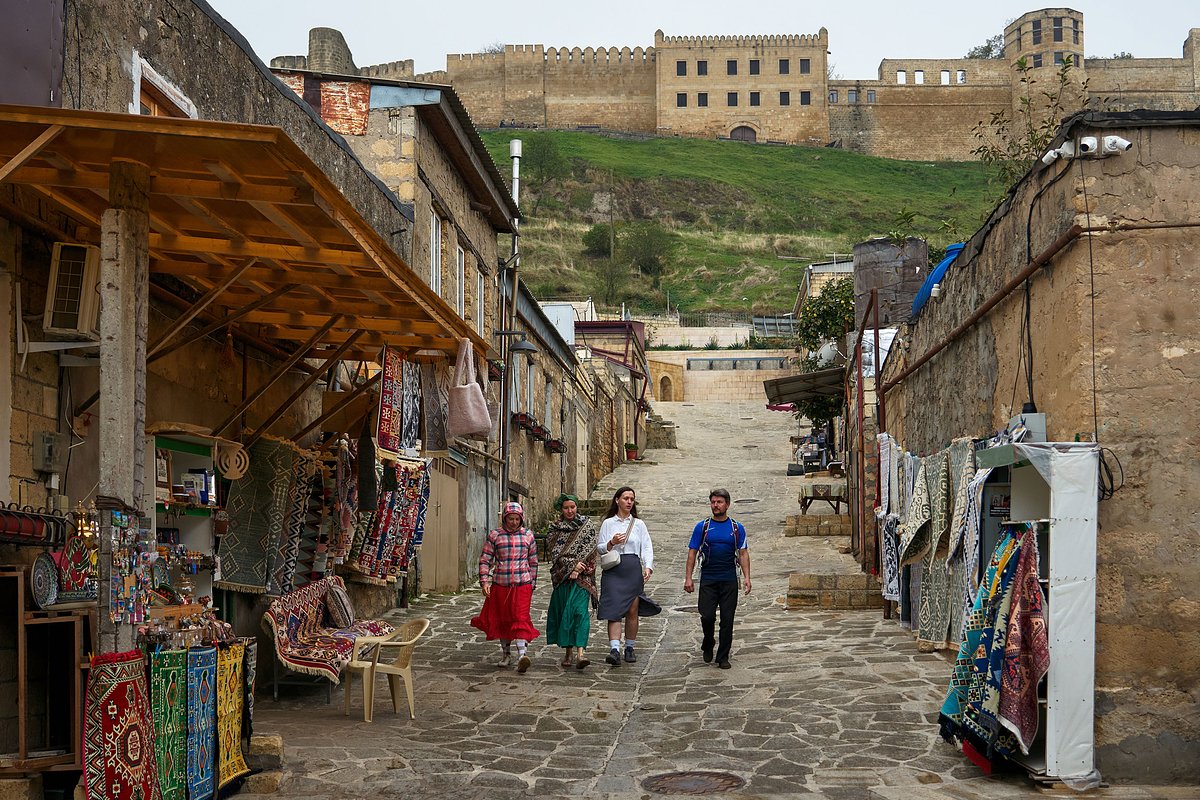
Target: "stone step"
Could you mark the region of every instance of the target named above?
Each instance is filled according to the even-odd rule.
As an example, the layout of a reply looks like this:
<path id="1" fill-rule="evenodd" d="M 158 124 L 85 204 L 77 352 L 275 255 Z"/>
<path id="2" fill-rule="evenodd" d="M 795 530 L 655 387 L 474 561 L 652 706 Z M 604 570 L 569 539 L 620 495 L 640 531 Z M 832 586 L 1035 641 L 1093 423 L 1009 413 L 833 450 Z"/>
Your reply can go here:
<path id="1" fill-rule="evenodd" d="M 865 573 L 829 574 L 815 574 L 794 572 L 790 574 L 786 606 L 788 610 L 860 610 L 882 608 L 883 602 L 880 583 L 876 577 Z"/>
<path id="2" fill-rule="evenodd" d="M 849 515 L 811 514 L 809 515 L 791 515 L 787 519 L 784 532 L 786 536 L 851 536 L 851 521 Z"/>

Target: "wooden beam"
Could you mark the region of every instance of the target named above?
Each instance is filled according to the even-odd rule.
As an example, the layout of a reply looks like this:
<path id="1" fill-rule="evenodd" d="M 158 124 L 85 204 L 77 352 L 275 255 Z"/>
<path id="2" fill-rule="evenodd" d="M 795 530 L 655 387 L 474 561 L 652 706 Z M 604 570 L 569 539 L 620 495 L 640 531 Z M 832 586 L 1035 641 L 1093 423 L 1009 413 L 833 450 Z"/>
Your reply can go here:
<path id="1" fill-rule="evenodd" d="M 28 188 L 57 205 L 69 216 L 73 216 L 99 230 L 101 227 L 100 214 L 79 202 L 60 193 L 39 185 L 33 185 Z"/>
<path id="2" fill-rule="evenodd" d="M 237 409 L 219 426 L 213 429 L 213 435 L 218 436 L 222 433 L 255 402 L 290 369 L 305 356 L 308 351 L 318 343 L 340 320 L 340 315 L 334 315 L 328 319 L 325 325 L 311 336 L 303 347 L 299 348 L 272 373 L 263 384 L 247 397 Z"/>
<path id="3" fill-rule="evenodd" d="M 443 336 L 416 334 L 388 333 L 370 331 L 365 333 L 360 341 L 364 344 L 382 346 L 386 344 L 394 347 L 415 349 L 428 348 L 440 349 L 444 346 L 457 345 L 458 339 L 450 332 Z M 311 329 L 264 328 L 263 335 L 282 341 L 302 341 L 306 339 Z M 331 331 L 324 339 L 325 343 L 331 345 L 340 343 L 351 335 L 351 331 Z"/>
<path id="4" fill-rule="evenodd" d="M 371 290 L 409 296 L 404 287 L 388 279 L 375 276 L 349 275 L 338 275 L 322 269 L 278 268 L 255 267 L 246 273 L 245 279 L 271 284 L 294 283 L 310 286 L 336 288 L 359 291 Z M 203 263 L 180 261 L 167 258 L 159 258 L 151 262 L 151 271 L 155 273 L 215 280 L 221 280 L 227 269 Z"/>
<path id="5" fill-rule="evenodd" d="M 262 202 L 249 203 L 266 218 L 295 239 L 308 247 L 318 248 L 323 245 L 311 236 L 303 227 L 277 206 L 273 204 Z"/>
<path id="6" fill-rule="evenodd" d="M 223 233 L 234 241 L 240 241 L 246 239 L 246 234 L 226 221 L 208 208 L 200 201 L 192 198 L 178 197 L 173 197 L 172 200 L 183 209 L 195 217 L 205 220 L 212 228 Z"/>
<path id="7" fill-rule="evenodd" d="M 255 263 L 257 259 L 251 259 L 244 264 L 236 268 L 206 294 L 194 302 L 191 308 L 173 322 L 170 328 L 154 343 L 148 348 L 146 356 L 148 360 L 165 346 L 169 341 L 189 324 L 197 316 L 234 283 Z"/>
<path id="8" fill-rule="evenodd" d="M 324 374 L 335 365 L 357 340 L 358 336 L 354 335 L 345 342 L 327 358 L 320 368 L 307 378 L 303 382 L 284 403 L 279 406 L 251 435 L 244 444 L 244 448 L 248 449 L 264 435 L 300 398 L 316 381 L 320 375 Z M 355 333 L 361 334 L 361 331 Z"/>
<path id="9" fill-rule="evenodd" d="M 262 296 L 253 302 L 236 309 L 224 317 L 219 318 L 209 324 L 194 336 L 163 349 L 147 359 L 148 364 L 158 360 L 193 342 L 197 341 L 217 331 L 232 325 L 248 313 L 269 304 L 288 292 L 296 288 L 294 284 L 281 287 L 267 295 Z"/>
<path id="10" fill-rule="evenodd" d="M 150 182 L 150 195 L 156 195 L 211 200 L 225 200 L 245 202 L 264 202 L 280 205 L 320 207 L 314 191 L 290 185 L 257 184 L 243 185 L 226 184 L 214 179 L 152 176 Z M 108 178 L 107 173 L 91 170 L 72 172 L 44 167 L 20 166 L 7 177 L 10 183 L 88 189 L 107 188 Z"/>
<path id="11" fill-rule="evenodd" d="M 28 145 L 2 166 L 0 166 L 0 183 L 4 182 L 6 178 L 32 158 L 44 147 L 66 129 L 61 125 L 51 125 L 39 135 Z"/>
<path id="12" fill-rule="evenodd" d="M 149 246 L 153 250 L 181 253 L 200 253 L 244 257 L 262 257 L 291 262 L 310 262 L 323 265 L 340 265 L 362 268 L 374 267 L 374 263 L 366 254 L 357 250 L 343 250 L 328 248 L 315 248 L 250 241 L 235 242 L 222 238 L 151 234 Z"/>
<path id="13" fill-rule="evenodd" d="M 361 329 L 370 331 L 435 335 L 448 333 L 444 327 L 433 322 L 400 318 L 394 315 L 379 317 L 345 313 L 338 328 Z M 309 329 L 316 327 L 324 322 L 328 315 L 307 314 L 287 311 L 263 310 L 247 315 L 246 322 Z"/>
<path id="14" fill-rule="evenodd" d="M 362 316 L 369 317 L 393 317 L 425 320 L 420 308 L 414 304 L 400 301 L 380 304 L 361 302 L 353 298 L 341 297 L 331 297 L 327 295 L 321 298 L 311 298 L 291 297 L 281 298 L 269 306 L 272 311 L 327 315 L 350 307 Z M 215 307 L 238 309 L 254 299 L 258 295 L 228 292 L 213 303 Z"/>
<path id="15" fill-rule="evenodd" d="M 379 382 L 382 376 L 381 370 L 346 396 L 346 397 L 327 412 L 321 415 L 291 437 L 291 441 L 297 442 L 328 419 L 335 416 L 352 403 L 361 395 Z"/>

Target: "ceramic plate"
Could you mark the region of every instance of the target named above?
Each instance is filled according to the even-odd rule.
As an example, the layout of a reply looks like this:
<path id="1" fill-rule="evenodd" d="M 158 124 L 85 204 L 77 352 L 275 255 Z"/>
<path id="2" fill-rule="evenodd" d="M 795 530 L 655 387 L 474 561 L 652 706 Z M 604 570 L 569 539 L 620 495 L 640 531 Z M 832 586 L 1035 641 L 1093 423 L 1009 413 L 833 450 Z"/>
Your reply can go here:
<path id="1" fill-rule="evenodd" d="M 36 557 L 31 570 L 31 588 L 35 604 L 41 609 L 45 609 L 55 604 L 58 598 L 58 588 L 59 576 L 58 569 L 53 558 L 49 553 L 43 552 Z"/>

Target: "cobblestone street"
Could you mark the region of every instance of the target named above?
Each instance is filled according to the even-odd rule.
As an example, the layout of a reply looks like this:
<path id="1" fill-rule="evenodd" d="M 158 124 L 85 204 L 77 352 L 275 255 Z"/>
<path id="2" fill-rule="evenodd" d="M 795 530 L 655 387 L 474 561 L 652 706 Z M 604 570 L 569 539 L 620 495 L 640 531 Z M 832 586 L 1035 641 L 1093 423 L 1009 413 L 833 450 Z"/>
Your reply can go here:
<path id="1" fill-rule="evenodd" d="M 604 665 L 604 631 L 593 624 L 592 666 L 583 671 L 560 669 L 561 649 L 533 643 L 533 667 L 524 675 L 494 665 L 499 649 L 467 624 L 482 602 L 478 591 L 426 598 L 396 616 L 429 616 L 432 630 L 415 654 L 417 720 L 393 713 L 381 679 L 373 723 L 363 723 L 360 688 L 356 681 L 352 717 L 343 716 L 341 689 L 326 706 L 324 691 L 289 688 L 277 704 L 261 693 L 256 709 L 255 732 L 283 734 L 286 776 L 277 798 L 652 796 L 640 782 L 661 773 L 697 769 L 727 772 L 745 782 L 726 797 L 797 796 L 843 800 L 921 800 L 925 798 L 1010 798 L 1043 796 L 1021 777 L 988 778 L 937 736 L 936 718 L 950 668 L 944 656 L 918 653 L 909 636 L 877 612 L 785 612 L 783 605 L 789 571 L 857 573 L 851 557 L 838 553 L 839 540 L 782 536 L 786 515 L 798 513 L 795 478 L 785 477 L 793 419 L 756 403 L 699 405 L 662 403 L 656 409 L 678 425 L 679 450 L 649 451 L 645 463 L 624 465 L 597 488 L 592 497 L 610 497 L 616 485 L 632 484 L 654 541 L 657 563 L 648 591 L 665 609 L 662 615 L 642 621 L 637 664 Z M 718 484 L 729 488 L 735 501 L 730 514 L 747 526 L 751 543 L 754 591 L 740 601 L 731 671 L 702 663 L 694 596 L 682 591 L 682 572 L 691 525 L 707 515 L 707 491 Z M 534 596 L 534 623 L 543 626 L 550 587 L 546 572 Z M 1106 797 L 1166 797 L 1133 788 Z"/>

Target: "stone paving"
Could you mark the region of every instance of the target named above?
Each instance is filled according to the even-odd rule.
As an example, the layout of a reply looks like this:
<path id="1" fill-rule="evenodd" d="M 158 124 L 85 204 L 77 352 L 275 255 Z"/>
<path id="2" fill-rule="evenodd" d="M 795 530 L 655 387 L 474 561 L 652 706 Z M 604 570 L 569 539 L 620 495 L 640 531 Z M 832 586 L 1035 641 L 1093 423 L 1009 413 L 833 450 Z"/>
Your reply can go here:
<path id="1" fill-rule="evenodd" d="M 782 608 L 789 571 L 857 572 L 853 560 L 836 549 L 844 540 L 782 536 L 786 516 L 797 512 L 796 481 L 786 476 L 793 418 L 760 405 L 661 403 L 655 408 L 678 425 L 679 451 L 649 451 L 645 463 L 626 464 L 597 487 L 592 497 L 609 497 L 617 485 L 633 485 L 655 545 L 657 565 L 648 591 L 665 609 L 661 616 L 642 620 L 637 664 L 604 665 L 604 630 L 593 625 L 592 666 L 583 671 L 560 669 L 561 649 L 533 644 L 533 666 L 525 676 L 494 665 L 499 651 L 467 623 L 482 603 L 479 591 L 427 598 L 395 616 L 422 615 L 433 620 L 430 636 L 415 652 L 417 719 L 392 712 L 383 681 L 377 690 L 374 723 L 364 723 L 357 688 L 350 717 L 343 716 L 341 689 L 326 706 L 323 692 L 290 688 L 277 704 L 265 697 L 256 704 L 256 731 L 284 735 L 286 774 L 278 797 L 331 798 L 652 797 L 640 781 L 680 769 L 730 772 L 746 782 L 726 797 L 799 797 L 835 800 L 1001 799 L 1043 796 L 1023 776 L 987 777 L 937 735 L 936 719 L 950 668 L 944 656 L 917 653 L 911 637 L 877 611 L 789 612 Z M 682 592 L 682 572 L 691 525 L 707 514 L 707 490 L 721 484 L 734 495 L 733 516 L 746 525 L 751 540 L 753 593 L 740 599 L 731 670 L 723 671 L 700 661 L 695 596 Z M 1101 792 L 1112 798 L 1190 797 L 1181 793 L 1132 787 Z M 543 622 L 550 589 L 548 579 L 535 591 L 535 625 Z"/>

